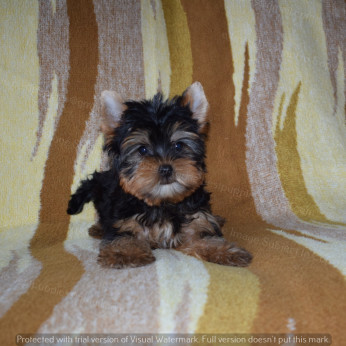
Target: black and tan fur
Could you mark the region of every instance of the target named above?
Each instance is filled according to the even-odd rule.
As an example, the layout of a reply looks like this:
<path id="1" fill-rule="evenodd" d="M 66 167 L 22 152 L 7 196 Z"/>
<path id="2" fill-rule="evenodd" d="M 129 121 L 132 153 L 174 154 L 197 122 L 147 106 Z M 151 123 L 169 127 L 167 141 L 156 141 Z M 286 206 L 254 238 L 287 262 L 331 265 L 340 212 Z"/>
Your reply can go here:
<path id="1" fill-rule="evenodd" d="M 226 241 L 223 237 L 221 229 L 223 222 L 222 218 L 212 215 L 210 204 L 210 195 L 205 189 L 205 142 L 208 104 L 201 83 L 195 82 L 182 95 L 165 101 L 160 93 L 150 100 L 124 102 L 117 93 L 109 91 L 102 92 L 103 113 L 101 128 L 105 136 L 105 148 L 108 152 L 112 164 L 110 170 L 103 172 L 95 172 L 91 179 L 84 180 L 69 202 L 68 214 L 76 214 L 81 212 L 85 203 L 93 201 L 99 216 L 99 222 L 88 231 L 91 236 L 102 238 L 98 262 L 103 266 L 117 268 L 135 267 L 145 265 L 156 260 L 151 250 L 157 248 L 172 248 L 206 261 L 233 266 L 247 266 L 253 257 L 246 251 Z"/>

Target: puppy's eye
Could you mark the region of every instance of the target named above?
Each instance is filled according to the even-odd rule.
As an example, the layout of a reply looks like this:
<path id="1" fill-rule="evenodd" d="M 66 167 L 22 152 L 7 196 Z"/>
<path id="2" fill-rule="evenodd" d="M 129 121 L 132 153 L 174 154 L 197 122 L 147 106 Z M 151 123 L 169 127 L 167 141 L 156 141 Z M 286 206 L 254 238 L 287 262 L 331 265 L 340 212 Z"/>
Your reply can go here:
<path id="1" fill-rule="evenodd" d="M 140 155 L 144 156 L 145 155 L 148 153 L 148 149 L 144 146 L 142 146 L 138 148 L 138 153 L 139 151 Z"/>
<path id="2" fill-rule="evenodd" d="M 176 151 L 179 152 L 183 149 L 184 145 L 184 143 L 180 142 L 176 142 L 174 145 Z"/>

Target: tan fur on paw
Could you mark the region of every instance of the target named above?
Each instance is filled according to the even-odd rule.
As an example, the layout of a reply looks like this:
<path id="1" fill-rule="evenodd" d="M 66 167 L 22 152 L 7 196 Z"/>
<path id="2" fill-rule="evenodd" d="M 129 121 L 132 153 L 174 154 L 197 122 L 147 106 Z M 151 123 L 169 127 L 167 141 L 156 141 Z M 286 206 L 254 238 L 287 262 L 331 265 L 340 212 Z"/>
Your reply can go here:
<path id="1" fill-rule="evenodd" d="M 231 244 L 229 245 L 231 245 L 228 249 L 223 258 L 224 263 L 219 263 L 222 264 L 233 266 L 244 267 L 248 266 L 251 262 L 253 257 L 248 251 L 242 248 L 237 247 Z"/>
<path id="2" fill-rule="evenodd" d="M 206 261 L 223 265 L 242 267 L 248 266 L 251 262 L 252 258 L 252 255 L 244 249 L 237 247 L 233 244 L 228 242 L 222 237 L 206 237 L 206 238 L 191 242 L 183 244 L 176 249 L 184 253 Z"/>
<path id="3" fill-rule="evenodd" d="M 99 239 L 103 238 L 104 232 L 100 224 L 98 223 L 96 223 L 88 229 L 88 232 L 89 236 Z"/>
<path id="4" fill-rule="evenodd" d="M 121 269 L 122 268 L 130 268 L 143 266 L 151 263 L 155 261 L 155 257 L 153 256 L 152 252 L 148 243 L 144 241 L 141 241 L 135 238 L 126 236 L 118 238 L 112 241 L 105 241 L 101 242 L 99 255 L 98 258 L 98 263 L 104 267 Z"/>

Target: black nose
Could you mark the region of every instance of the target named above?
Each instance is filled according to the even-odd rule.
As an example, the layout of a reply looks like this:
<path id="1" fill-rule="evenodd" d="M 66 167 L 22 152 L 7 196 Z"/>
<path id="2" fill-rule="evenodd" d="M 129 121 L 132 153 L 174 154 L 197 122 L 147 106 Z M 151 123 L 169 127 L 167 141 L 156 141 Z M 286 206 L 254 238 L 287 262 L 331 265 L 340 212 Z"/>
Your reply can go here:
<path id="1" fill-rule="evenodd" d="M 167 164 L 164 164 L 159 167 L 159 173 L 162 177 L 166 177 L 167 178 L 171 176 L 173 172 L 173 169 L 171 165 Z"/>

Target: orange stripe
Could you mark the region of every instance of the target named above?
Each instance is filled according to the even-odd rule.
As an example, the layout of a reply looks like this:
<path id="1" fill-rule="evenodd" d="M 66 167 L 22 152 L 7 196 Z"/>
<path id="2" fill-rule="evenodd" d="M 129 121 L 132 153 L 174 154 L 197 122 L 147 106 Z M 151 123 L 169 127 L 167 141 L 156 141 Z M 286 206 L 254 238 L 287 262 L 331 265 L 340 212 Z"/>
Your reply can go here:
<path id="1" fill-rule="evenodd" d="M 232 55 L 223 5 L 223 1 L 181 0 L 188 19 L 194 67 L 193 72 L 193 79 L 198 80 L 203 84 L 210 106 L 210 116 L 211 128 L 208 146 L 208 185 L 213 191 L 213 210 L 229 219 L 227 233 L 254 254 L 254 260 L 250 267 L 251 272 L 259 278 L 261 290 L 257 314 L 251 331 L 259 333 L 268 332 L 291 332 L 286 328 L 289 318 L 294 318 L 296 322 L 296 332 L 331 332 L 341 345 L 341 323 L 346 319 L 344 291 L 345 287 L 342 275 L 334 268 L 307 249 L 288 239 L 275 235 L 268 231 L 269 227 L 256 213 L 245 165 L 245 127 L 247 120 L 247 110 L 250 99 L 247 92 L 249 67 L 247 62 L 249 51 L 245 50 L 245 65 L 239 123 L 237 128 L 234 123 L 234 87 L 232 78 L 233 70 Z M 205 306 L 205 314 L 199 322 L 198 331 L 202 333 L 209 332 L 224 332 L 230 329 L 230 322 L 237 318 L 227 308 L 232 306 L 237 297 L 232 291 L 219 286 L 218 271 L 212 270 L 212 265 L 207 265 L 210 276 L 210 286 L 208 292 L 208 300 Z M 232 269 L 223 268 L 223 276 L 232 280 Z M 221 298 L 222 302 L 215 310 L 215 305 Z M 244 276 L 249 273 L 245 270 Z"/>
<path id="2" fill-rule="evenodd" d="M 182 3 L 187 15 L 191 39 L 191 45 L 193 60 L 193 79 L 201 82 L 203 86 L 210 105 L 209 117 L 210 123 L 209 139 L 207 151 L 208 187 L 213 192 L 212 199 L 214 211 L 230 219 L 234 222 L 241 224 L 252 222 L 262 222 L 256 212 L 252 196 L 245 163 L 245 131 L 247 115 L 247 106 L 249 98 L 247 91 L 249 80 L 248 48 L 245 49 L 245 69 L 239 120 L 238 126 L 235 125 L 235 88 L 233 80 L 234 67 L 230 40 L 228 34 L 228 27 L 223 0 L 212 1 L 204 0 L 183 0 Z"/>
<path id="3" fill-rule="evenodd" d="M 209 139 L 207 151 L 208 183 L 208 189 L 213 192 L 212 199 L 213 211 L 231 220 L 232 224 L 228 223 L 224 232 L 227 237 L 231 230 L 228 225 L 240 225 L 252 222 L 261 222 L 256 213 L 249 185 L 245 163 L 245 133 L 247 104 L 249 99 L 247 91 L 249 82 L 249 54 L 246 46 L 244 60 L 245 66 L 238 128 L 235 124 L 235 87 L 233 81 L 234 68 L 230 40 L 228 34 L 228 27 L 223 0 L 183 0 L 182 3 L 187 15 L 191 39 L 191 44 L 193 60 L 193 79 L 202 82 L 210 107 L 209 115 L 210 125 Z M 206 267 L 210 276 L 210 284 L 208 292 L 208 300 L 204 309 L 205 313 L 200 319 L 197 332 L 203 333 L 210 332 L 225 333 L 237 325 L 243 331 L 249 330 L 254 316 L 254 309 L 245 311 L 241 316 L 242 321 L 236 321 L 236 313 L 238 305 L 234 303 L 236 299 L 229 290 L 227 283 L 235 278 L 235 271 L 229 268 L 207 264 Z M 252 293 L 257 292 L 256 277 L 244 268 L 243 280 L 252 287 L 248 287 Z M 239 243 L 245 245 L 241 238 Z M 256 308 L 253 301 L 252 308 Z M 232 234 L 233 241 L 236 236 Z"/>
<path id="4" fill-rule="evenodd" d="M 342 345 L 346 337 L 344 322 L 346 318 L 346 312 L 345 281 L 340 272 L 310 250 L 290 240 L 278 235 L 273 234 L 264 229 L 254 229 L 250 248 L 255 254 L 254 262 L 249 269 L 260 278 L 261 292 L 257 315 L 252 328 L 252 333 L 289 333 L 287 325 L 289 318 L 293 318 L 295 322 L 295 333 L 331 333 L 333 338 L 333 345 Z"/>
<path id="5" fill-rule="evenodd" d="M 32 285 L 30 290 L 23 295 L 2 318 L 0 325 L 2 331 L 3 345 L 12 345 L 17 333 L 34 333 L 51 314 L 54 308 L 69 292 L 79 280 L 84 271 L 82 266 L 78 260 L 64 249 L 63 242 L 66 238 L 70 220 L 66 212 L 66 207 L 70 193 L 70 187 L 73 181 L 75 156 L 78 142 L 84 130 L 85 123 L 93 106 L 94 88 L 97 73 L 98 53 L 98 44 L 97 29 L 92 0 L 69 0 L 67 4 L 68 14 L 70 20 L 69 31 L 70 57 L 70 73 L 67 90 L 67 100 L 57 128 L 49 151 L 41 193 L 41 200 L 40 223 L 31 242 L 31 250 L 34 257 L 42 262 L 43 267 L 41 273 Z M 81 109 L 80 104 L 86 105 Z"/>

